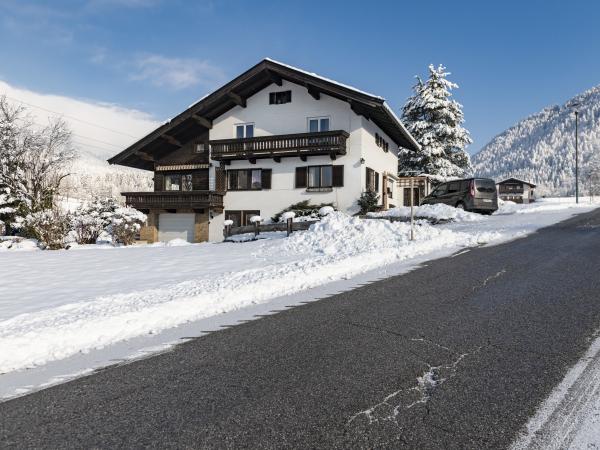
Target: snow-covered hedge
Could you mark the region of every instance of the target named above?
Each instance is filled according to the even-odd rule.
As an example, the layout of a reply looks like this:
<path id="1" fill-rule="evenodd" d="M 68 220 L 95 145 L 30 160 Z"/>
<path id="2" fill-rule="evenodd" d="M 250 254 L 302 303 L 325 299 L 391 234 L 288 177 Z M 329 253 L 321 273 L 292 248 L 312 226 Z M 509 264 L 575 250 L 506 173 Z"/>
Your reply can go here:
<path id="1" fill-rule="evenodd" d="M 124 245 L 131 245 L 135 240 L 136 235 L 140 230 L 143 223 L 147 220 L 147 216 L 134 208 L 124 207 L 116 209 L 111 218 L 111 223 L 108 228 L 109 233 L 112 234 L 115 241 Z"/>

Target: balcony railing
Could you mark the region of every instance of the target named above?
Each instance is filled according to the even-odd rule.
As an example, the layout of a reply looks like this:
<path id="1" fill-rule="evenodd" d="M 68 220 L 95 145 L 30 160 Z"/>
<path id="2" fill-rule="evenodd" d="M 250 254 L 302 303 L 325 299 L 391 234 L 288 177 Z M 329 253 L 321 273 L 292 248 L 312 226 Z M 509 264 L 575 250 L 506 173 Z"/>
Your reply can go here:
<path id="1" fill-rule="evenodd" d="M 223 210 L 223 197 L 224 193 L 209 191 L 160 191 L 158 192 L 125 192 L 121 194 L 126 197 L 126 204 L 137 209 L 188 209 L 211 208 L 217 210 Z"/>
<path id="2" fill-rule="evenodd" d="M 333 156 L 346 154 L 346 142 L 349 135 L 346 131 L 338 130 L 334 131 L 267 136 L 249 138 L 214 140 L 210 141 L 212 160 L 250 159 L 271 158 L 295 156 L 328 155 Z"/>

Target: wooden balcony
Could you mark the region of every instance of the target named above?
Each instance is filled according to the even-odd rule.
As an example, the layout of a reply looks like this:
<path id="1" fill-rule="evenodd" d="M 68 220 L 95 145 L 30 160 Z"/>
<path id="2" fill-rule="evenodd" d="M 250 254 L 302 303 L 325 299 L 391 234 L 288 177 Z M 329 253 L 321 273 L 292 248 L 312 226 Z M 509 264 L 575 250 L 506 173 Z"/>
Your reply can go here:
<path id="1" fill-rule="evenodd" d="M 249 138 L 215 140 L 209 141 L 211 149 L 211 159 L 219 161 L 224 161 L 242 159 L 254 160 L 256 159 L 273 158 L 277 160 L 282 157 L 302 157 L 320 155 L 328 155 L 334 160 L 336 156 L 346 154 L 346 142 L 349 135 L 346 131 L 338 130 L 325 132 L 289 134 L 285 135 L 264 136 Z"/>
<path id="2" fill-rule="evenodd" d="M 223 211 L 223 199 L 224 193 L 209 191 L 160 191 L 158 192 L 125 192 L 121 194 L 125 196 L 127 205 L 137 209 L 199 209 L 210 208 L 217 211 Z"/>

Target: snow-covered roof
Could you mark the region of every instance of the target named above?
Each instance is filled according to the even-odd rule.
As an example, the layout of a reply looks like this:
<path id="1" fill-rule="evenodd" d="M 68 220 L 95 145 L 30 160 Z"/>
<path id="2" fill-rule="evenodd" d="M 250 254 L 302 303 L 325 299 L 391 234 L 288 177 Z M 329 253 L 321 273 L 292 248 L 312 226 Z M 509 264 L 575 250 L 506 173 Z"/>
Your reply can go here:
<path id="1" fill-rule="evenodd" d="M 118 164 L 142 169 L 153 170 L 152 154 L 156 152 L 164 152 L 165 145 L 176 145 L 180 142 L 187 142 L 192 134 L 201 134 L 207 132 L 210 122 L 232 108 L 240 105 L 245 106 L 246 99 L 273 83 L 281 84 L 282 80 L 305 86 L 317 94 L 321 93 L 348 102 L 356 113 L 362 115 L 371 120 L 399 146 L 409 149 L 419 149 L 418 144 L 383 98 L 305 70 L 267 58 L 266 58 L 222 87 L 203 97 L 184 111 L 167 122 L 117 155 L 107 160 L 112 164 Z M 160 138 L 168 135 L 168 140 Z"/>
<path id="2" fill-rule="evenodd" d="M 500 184 L 511 181 L 516 181 L 521 183 L 526 184 L 532 187 L 536 187 L 536 185 L 530 182 L 519 179 L 514 177 L 510 177 L 510 178 L 505 179 L 496 183 L 496 184 Z"/>

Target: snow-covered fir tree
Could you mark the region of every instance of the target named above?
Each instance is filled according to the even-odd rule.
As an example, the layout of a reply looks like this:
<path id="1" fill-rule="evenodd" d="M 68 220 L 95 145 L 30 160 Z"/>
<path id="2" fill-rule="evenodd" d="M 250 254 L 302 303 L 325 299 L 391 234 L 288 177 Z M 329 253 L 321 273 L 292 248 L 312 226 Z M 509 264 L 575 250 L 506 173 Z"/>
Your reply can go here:
<path id="1" fill-rule="evenodd" d="M 417 83 L 414 87 L 414 95 L 409 98 L 403 109 L 402 119 L 408 130 L 421 146 L 421 150 L 413 151 L 402 148 L 399 155 L 400 161 L 400 173 L 410 171 L 430 174 L 443 178 L 464 176 L 471 173 L 472 169 L 469 156 L 465 150 L 466 146 L 472 143 L 469 132 L 463 127 L 464 117 L 462 110 L 462 105 L 451 98 L 451 91 L 459 86 L 446 78 L 450 74 L 441 64 L 437 68 L 430 64 L 429 69 L 429 78 L 424 82 L 417 76 Z"/>

